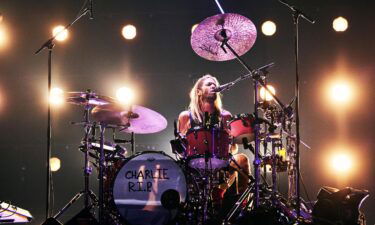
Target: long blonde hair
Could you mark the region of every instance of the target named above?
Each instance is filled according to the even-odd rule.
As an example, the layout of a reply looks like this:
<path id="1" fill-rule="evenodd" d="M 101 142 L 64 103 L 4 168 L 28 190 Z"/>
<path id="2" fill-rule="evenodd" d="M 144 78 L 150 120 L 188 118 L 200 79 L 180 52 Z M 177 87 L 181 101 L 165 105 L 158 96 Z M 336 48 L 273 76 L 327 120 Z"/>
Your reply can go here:
<path id="1" fill-rule="evenodd" d="M 197 122 L 202 123 L 203 121 L 203 115 L 204 113 L 202 109 L 202 104 L 203 100 L 202 99 L 202 95 L 199 95 L 198 92 L 201 88 L 203 83 L 206 79 L 211 79 L 215 81 L 216 87 L 219 87 L 219 84 L 218 79 L 209 74 L 206 74 L 197 80 L 190 92 L 190 100 L 189 109 L 191 113 L 193 120 Z M 222 112 L 222 104 L 221 95 L 220 93 L 216 93 L 216 98 L 214 102 L 215 109 L 220 113 Z"/>

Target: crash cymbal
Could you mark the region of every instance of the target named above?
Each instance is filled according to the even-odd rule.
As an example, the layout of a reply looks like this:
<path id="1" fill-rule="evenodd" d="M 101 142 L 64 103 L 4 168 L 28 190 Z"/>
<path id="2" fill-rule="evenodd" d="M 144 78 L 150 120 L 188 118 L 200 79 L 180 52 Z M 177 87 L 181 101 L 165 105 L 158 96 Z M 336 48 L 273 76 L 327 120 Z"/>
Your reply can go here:
<path id="1" fill-rule="evenodd" d="M 235 57 L 231 51 L 225 47 L 225 52 L 221 46 L 224 40 L 230 45 L 239 56 L 244 54 L 254 45 L 257 35 L 256 28 L 252 21 L 242 15 L 231 13 L 224 14 L 220 14 L 209 17 L 202 21 L 194 31 L 191 37 L 191 44 L 194 51 L 200 56 L 206 59 L 214 61 L 224 61 L 234 59 Z"/>
<path id="2" fill-rule="evenodd" d="M 86 105 L 97 106 L 109 104 L 115 102 L 115 99 L 113 98 L 101 95 L 97 95 L 96 93 L 90 92 L 68 92 L 64 95 L 66 95 L 66 101 L 69 103 L 77 105 Z"/>
<path id="3" fill-rule="evenodd" d="M 165 129 L 167 125 L 167 120 L 159 113 L 145 107 L 134 105 L 133 104 L 131 112 L 125 107 L 118 104 L 109 104 L 105 105 L 97 106 L 92 110 L 92 116 L 95 120 L 103 123 L 121 126 L 125 127 L 124 129 L 120 129 L 121 132 L 129 133 L 133 132 L 137 134 L 144 134 L 155 133 Z"/>

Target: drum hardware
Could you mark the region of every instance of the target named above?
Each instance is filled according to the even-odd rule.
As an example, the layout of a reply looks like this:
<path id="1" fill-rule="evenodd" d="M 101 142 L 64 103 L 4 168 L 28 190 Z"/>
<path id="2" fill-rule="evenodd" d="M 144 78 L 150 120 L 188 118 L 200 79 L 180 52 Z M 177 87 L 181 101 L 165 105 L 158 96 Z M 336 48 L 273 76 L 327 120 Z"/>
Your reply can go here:
<path id="1" fill-rule="evenodd" d="M 253 193 L 254 191 L 254 177 L 246 173 L 244 169 L 237 163 L 232 154 L 230 154 L 230 158 L 229 156 L 230 161 L 234 163 L 236 166 L 238 171 L 243 174 L 247 176 L 249 180 L 248 186 L 246 190 L 244 191 L 224 218 L 222 224 L 228 224 L 230 220 L 231 222 L 232 217 L 236 214 L 245 201 L 250 199 L 252 191 Z M 251 201 L 250 201 L 245 204 L 247 205 L 251 204 Z"/>
<path id="2" fill-rule="evenodd" d="M 52 219 L 56 219 L 60 217 L 67 209 L 79 199 L 83 196 L 84 198 L 84 208 L 90 210 L 93 206 L 98 204 L 98 200 L 93 191 L 89 187 L 89 177 L 92 173 L 92 169 L 91 164 L 89 160 L 90 152 L 89 153 L 91 140 L 95 138 L 95 130 L 97 126 L 96 122 L 92 123 L 90 121 L 90 113 L 93 108 L 98 104 L 104 104 L 105 101 L 103 97 L 100 97 L 94 93 L 90 89 L 85 92 L 68 92 L 68 101 L 69 103 L 78 105 L 84 108 L 84 122 L 73 122 L 70 124 L 83 126 L 84 130 L 84 136 L 82 144 L 79 148 L 84 154 L 84 190 L 81 191 L 74 196 L 59 212 L 52 217 Z M 95 101 L 90 101 L 91 99 L 95 99 Z"/>
<path id="3" fill-rule="evenodd" d="M 283 0 L 279 0 L 279 2 L 289 8 L 292 12 L 293 22 L 295 26 L 294 32 L 294 36 L 295 70 L 295 98 L 296 96 L 295 102 L 294 113 L 296 125 L 295 126 L 296 134 L 295 153 L 295 182 L 296 196 L 297 218 L 301 217 L 300 216 L 301 203 L 300 190 L 300 130 L 299 107 L 299 96 L 300 92 L 299 83 L 300 85 L 299 66 L 299 20 L 301 17 L 312 24 L 314 24 L 315 20 L 307 15 L 301 10 L 296 7 L 289 4 Z"/>
<path id="4" fill-rule="evenodd" d="M 48 61 L 47 59 L 48 64 L 47 83 L 48 99 L 50 99 L 52 83 L 52 55 L 54 46 L 54 42 L 57 36 L 62 32 L 69 29 L 73 25 L 90 11 L 86 1 L 83 6 L 73 21 L 64 27 L 64 29 L 54 35 L 45 42 L 42 45 L 34 54 L 39 54 L 43 49 L 48 49 Z M 50 162 L 51 154 L 52 132 L 51 104 L 49 100 L 47 110 L 47 144 L 47 157 L 46 162 L 47 168 L 46 181 L 47 179 L 46 186 L 47 186 L 46 190 L 46 219 L 48 219 L 52 213 L 52 209 L 50 209 L 51 197 L 51 188 L 52 190 L 51 181 L 51 167 Z"/>
<path id="5" fill-rule="evenodd" d="M 135 153 L 135 136 L 134 132 L 131 132 L 131 135 L 130 140 L 122 139 L 120 139 L 116 138 L 116 134 L 114 129 L 113 128 L 112 137 L 112 138 L 115 143 L 119 143 L 130 144 L 131 146 L 131 155 L 134 155 Z"/>

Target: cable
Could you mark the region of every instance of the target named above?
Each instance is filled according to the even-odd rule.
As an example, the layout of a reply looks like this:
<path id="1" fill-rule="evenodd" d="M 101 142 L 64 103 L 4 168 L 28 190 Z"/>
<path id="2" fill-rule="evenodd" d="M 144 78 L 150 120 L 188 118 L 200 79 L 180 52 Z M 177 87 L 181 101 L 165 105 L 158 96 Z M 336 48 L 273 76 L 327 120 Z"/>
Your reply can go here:
<path id="1" fill-rule="evenodd" d="M 300 176 L 300 180 L 301 182 L 305 193 L 309 204 L 310 204 L 311 210 L 313 207 L 312 202 L 307 191 L 305 184 L 303 180 L 301 172 L 299 172 Z"/>
<path id="2" fill-rule="evenodd" d="M 12 216 L 16 214 L 17 210 L 17 207 L 16 206 L 12 206 L 14 207 L 14 211 L 12 212 L 13 213 L 5 216 L 0 216 L 0 218 L 7 218 Z M 2 203 L 8 204 L 7 208 L 4 208 L 3 211 L 0 211 L 1 212 L 7 212 L 11 211 L 8 209 L 12 207 L 11 202 L 8 203 L 4 202 Z"/>

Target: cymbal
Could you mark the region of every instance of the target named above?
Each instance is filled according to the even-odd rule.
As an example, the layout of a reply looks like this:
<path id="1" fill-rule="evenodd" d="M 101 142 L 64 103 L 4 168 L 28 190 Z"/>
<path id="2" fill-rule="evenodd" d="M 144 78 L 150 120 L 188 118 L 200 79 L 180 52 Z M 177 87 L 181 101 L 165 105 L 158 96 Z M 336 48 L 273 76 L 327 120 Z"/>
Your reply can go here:
<path id="1" fill-rule="evenodd" d="M 266 138 L 271 139 L 280 139 L 281 137 L 282 136 L 278 133 L 262 133 L 261 135 L 260 133 L 260 138 L 263 139 L 268 139 Z"/>
<path id="2" fill-rule="evenodd" d="M 240 56 L 246 53 L 254 45 L 257 35 L 256 27 L 251 20 L 241 15 L 232 13 L 227 13 L 225 14 L 219 14 L 207 18 L 199 24 L 192 34 L 191 39 L 191 44 L 194 51 L 200 56 L 208 60 L 215 61 L 227 61 L 235 58 L 235 55 L 225 46 L 225 52 L 221 46 L 225 39 L 229 45 Z"/>
<path id="3" fill-rule="evenodd" d="M 121 126 L 125 127 L 124 129 L 120 129 L 121 132 L 141 134 L 146 134 L 155 133 L 165 129 L 167 126 L 167 120 L 162 115 L 157 112 L 142 106 L 134 105 L 132 106 L 132 110 L 130 111 L 123 106 L 118 104 L 108 104 L 106 105 L 96 106 L 91 113 L 94 120 L 104 123 L 109 124 Z"/>
<path id="4" fill-rule="evenodd" d="M 115 99 L 113 98 L 101 95 L 97 95 L 96 93 L 88 92 L 68 92 L 64 95 L 66 95 L 66 101 L 69 103 L 79 105 L 86 105 L 97 106 L 109 104 L 115 102 Z"/>

